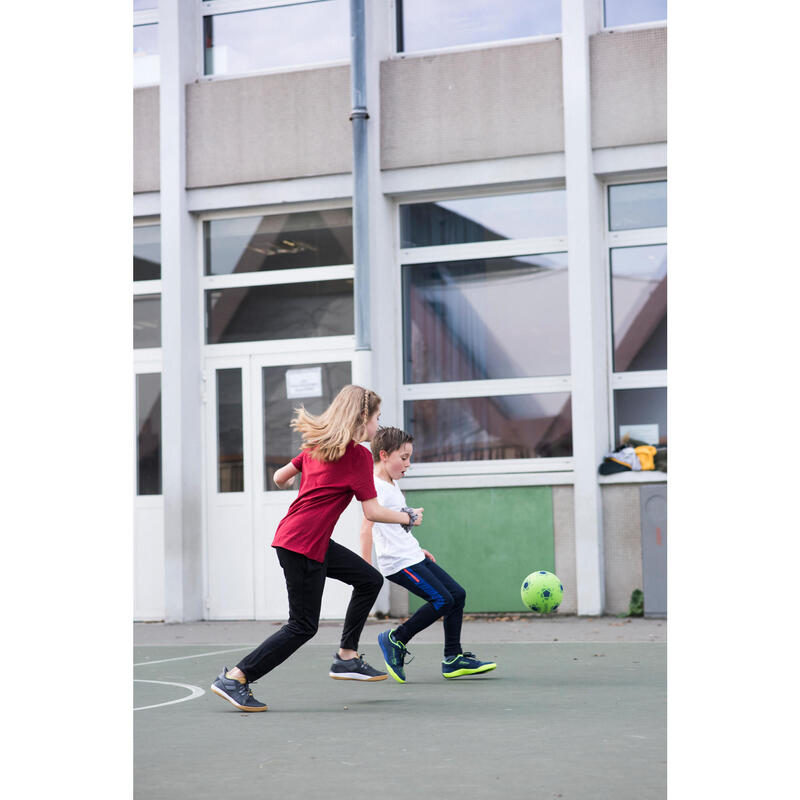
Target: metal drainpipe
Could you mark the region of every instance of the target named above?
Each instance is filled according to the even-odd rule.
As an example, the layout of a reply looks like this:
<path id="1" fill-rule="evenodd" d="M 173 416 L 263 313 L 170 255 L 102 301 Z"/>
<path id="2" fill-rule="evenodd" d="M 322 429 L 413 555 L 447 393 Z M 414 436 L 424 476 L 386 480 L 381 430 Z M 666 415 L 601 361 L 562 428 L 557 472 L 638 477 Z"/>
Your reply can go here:
<path id="1" fill-rule="evenodd" d="M 366 45 L 365 0 L 350 0 L 351 40 L 351 79 L 352 111 L 350 116 L 353 132 L 353 230 L 355 351 L 353 382 L 371 388 L 370 277 L 369 272 L 369 204 L 367 132 L 366 76 L 365 53 Z"/>

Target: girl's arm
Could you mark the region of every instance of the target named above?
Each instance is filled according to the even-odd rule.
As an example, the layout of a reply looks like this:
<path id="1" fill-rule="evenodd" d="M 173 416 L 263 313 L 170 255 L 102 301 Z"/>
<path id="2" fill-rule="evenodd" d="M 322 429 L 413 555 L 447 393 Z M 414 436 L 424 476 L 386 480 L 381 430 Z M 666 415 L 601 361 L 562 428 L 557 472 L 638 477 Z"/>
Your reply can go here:
<path id="1" fill-rule="evenodd" d="M 362 521 L 360 532 L 360 547 L 362 558 L 369 563 L 371 563 L 372 557 L 372 550 L 373 542 L 372 533 L 373 523 L 364 517 Z"/>
<path id="2" fill-rule="evenodd" d="M 273 480 L 278 487 L 282 489 L 291 486 L 296 475 L 301 472 L 290 462 L 289 462 L 274 473 Z"/>
<path id="3" fill-rule="evenodd" d="M 405 512 L 391 510 L 380 505 L 376 498 L 361 502 L 364 515 L 369 522 L 391 523 L 403 525 L 408 525 L 410 521 L 410 515 Z M 423 508 L 413 509 L 417 515 L 417 518 L 413 525 L 421 525 L 423 513 Z"/>

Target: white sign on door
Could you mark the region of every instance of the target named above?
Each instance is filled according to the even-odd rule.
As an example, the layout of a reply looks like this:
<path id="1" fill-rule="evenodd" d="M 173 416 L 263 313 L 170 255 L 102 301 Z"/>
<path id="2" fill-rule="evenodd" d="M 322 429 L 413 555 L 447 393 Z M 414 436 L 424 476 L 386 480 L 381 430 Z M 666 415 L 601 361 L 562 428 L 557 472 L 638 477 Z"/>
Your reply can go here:
<path id="1" fill-rule="evenodd" d="M 322 384 L 321 367 L 317 367 L 298 369 L 290 369 L 286 371 L 286 383 L 287 399 L 318 397 L 322 396 Z"/>

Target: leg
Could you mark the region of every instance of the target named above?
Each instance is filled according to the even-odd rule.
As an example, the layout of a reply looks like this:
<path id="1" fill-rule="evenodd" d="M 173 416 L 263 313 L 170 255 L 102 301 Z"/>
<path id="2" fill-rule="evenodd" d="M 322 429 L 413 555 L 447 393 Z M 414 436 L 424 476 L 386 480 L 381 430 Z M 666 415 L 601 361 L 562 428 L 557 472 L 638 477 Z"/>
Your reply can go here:
<path id="1" fill-rule="evenodd" d="M 445 617 L 445 652 L 453 649 L 455 654 L 460 651 L 460 633 L 465 594 L 464 590 L 442 569 L 426 557 L 424 561 L 400 571 L 389 577 L 391 581 L 405 587 L 411 592 L 427 601 L 413 616 L 395 630 L 392 635 L 396 640 L 405 644 L 415 635 L 441 617 Z"/>
<path id="2" fill-rule="evenodd" d="M 285 548 L 275 547 L 286 580 L 289 603 L 289 621 L 279 630 L 241 660 L 237 666 L 245 675 L 248 682 L 255 681 L 284 661 L 301 646 L 315 635 L 318 625 L 327 566 Z"/>
<path id="3" fill-rule="evenodd" d="M 443 620 L 444 634 L 444 657 L 448 658 L 463 652 L 460 638 L 463 619 L 463 613 L 466 595 L 465 591 L 442 567 L 426 558 L 428 570 L 448 589 L 453 601 L 452 606 L 448 612 L 444 614 Z"/>
<path id="4" fill-rule="evenodd" d="M 342 651 L 357 651 L 362 630 L 383 584 L 383 578 L 378 571 L 350 549 L 331 540 L 327 558 L 327 577 L 338 580 L 353 586 L 353 592 L 346 613 L 340 645 Z"/>

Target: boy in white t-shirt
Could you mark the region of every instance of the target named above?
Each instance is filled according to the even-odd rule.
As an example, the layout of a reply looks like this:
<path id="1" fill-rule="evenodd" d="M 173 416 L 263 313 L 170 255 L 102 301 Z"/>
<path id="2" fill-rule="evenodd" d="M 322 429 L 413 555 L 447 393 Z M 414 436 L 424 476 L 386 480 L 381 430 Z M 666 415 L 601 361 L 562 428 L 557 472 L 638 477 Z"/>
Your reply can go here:
<path id="1" fill-rule="evenodd" d="M 482 673 L 496 668 L 496 663 L 479 661 L 472 652 L 462 652 L 460 637 L 466 592 L 449 574 L 436 563 L 434 557 L 421 547 L 411 531 L 411 525 L 373 523 L 364 518 L 361 529 L 361 554 L 370 563 L 374 542 L 378 570 L 387 578 L 425 600 L 425 604 L 400 626 L 380 634 L 378 640 L 389 674 L 398 682 L 405 683 L 404 663 L 408 652 L 406 646 L 413 636 L 442 617 L 445 637 L 442 677 L 451 678 Z M 408 513 L 413 523 L 414 516 L 396 482 L 404 475 L 410 464 L 413 437 L 396 427 L 380 428 L 372 440 L 375 485 L 378 501 L 383 507 Z"/>

